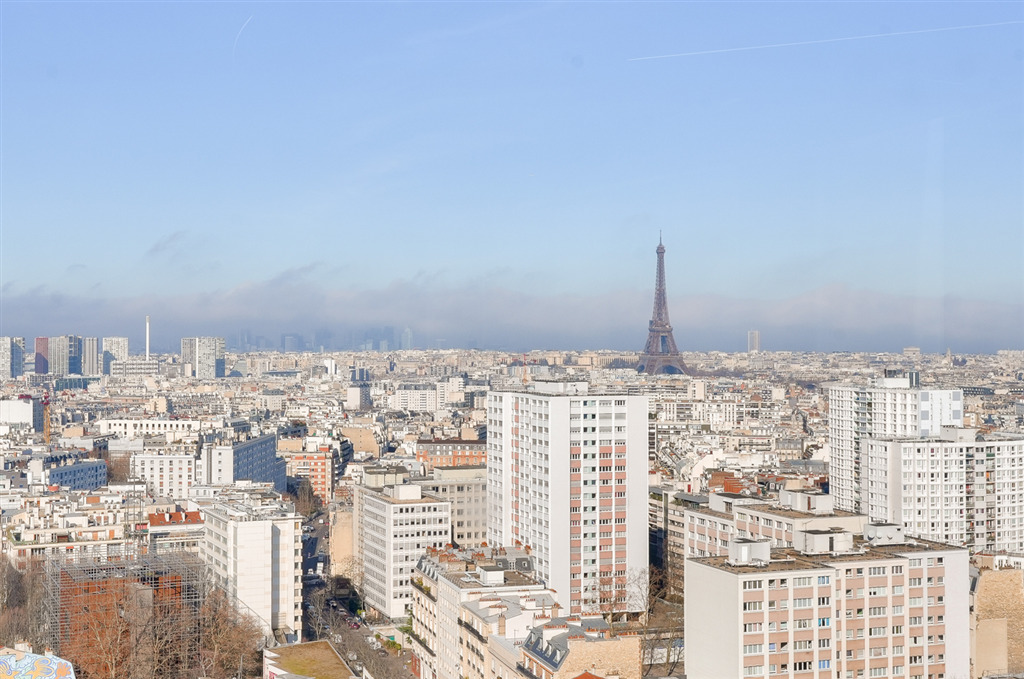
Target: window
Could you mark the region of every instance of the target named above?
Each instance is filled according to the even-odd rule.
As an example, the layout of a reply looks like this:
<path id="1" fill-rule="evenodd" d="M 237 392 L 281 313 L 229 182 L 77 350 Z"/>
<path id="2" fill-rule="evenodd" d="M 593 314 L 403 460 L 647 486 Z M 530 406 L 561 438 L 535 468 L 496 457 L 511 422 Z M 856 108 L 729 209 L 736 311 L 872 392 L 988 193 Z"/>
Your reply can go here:
<path id="1" fill-rule="evenodd" d="M 872 627 L 869 631 L 869 637 L 878 637 L 886 635 L 886 627 Z"/>
<path id="2" fill-rule="evenodd" d="M 763 610 L 763 602 L 759 601 L 752 601 L 748 602 L 744 602 L 743 607 L 743 611 L 758 611 Z"/>
<path id="3" fill-rule="evenodd" d="M 759 590 L 763 588 L 763 580 L 748 580 L 743 582 L 743 590 Z"/>
<path id="4" fill-rule="evenodd" d="M 763 644 L 748 644 L 743 646 L 743 651 L 744 655 L 761 654 L 763 651 Z"/>
<path id="5" fill-rule="evenodd" d="M 744 676 L 759 676 L 763 675 L 763 671 L 764 669 L 763 665 L 758 665 L 756 666 L 750 666 L 744 667 Z"/>
<path id="6" fill-rule="evenodd" d="M 763 624 L 760 622 L 753 623 L 748 623 L 744 624 L 744 633 L 752 633 L 761 632 L 763 628 Z"/>

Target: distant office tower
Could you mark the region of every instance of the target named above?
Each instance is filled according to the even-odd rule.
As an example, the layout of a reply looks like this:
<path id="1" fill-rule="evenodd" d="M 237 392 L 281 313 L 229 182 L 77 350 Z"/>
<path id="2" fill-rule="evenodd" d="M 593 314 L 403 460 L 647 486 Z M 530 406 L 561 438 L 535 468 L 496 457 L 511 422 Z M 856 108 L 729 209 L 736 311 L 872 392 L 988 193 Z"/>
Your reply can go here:
<path id="1" fill-rule="evenodd" d="M 758 330 L 750 330 L 747 334 L 747 349 L 748 353 L 760 352 L 760 334 Z"/>
<path id="2" fill-rule="evenodd" d="M 16 378 L 22 375 L 24 358 L 23 355 L 23 347 L 18 343 L 17 338 L 5 337 L 0 337 L 0 380 L 7 380 Z"/>
<path id="3" fill-rule="evenodd" d="M 35 374 L 49 374 L 49 338 L 45 337 L 36 337 L 34 341 L 34 351 L 35 355 L 34 364 Z"/>
<path id="4" fill-rule="evenodd" d="M 181 353 L 182 363 L 186 365 L 187 375 L 203 379 L 225 377 L 224 339 L 217 337 L 194 337 L 181 339 Z"/>
<path id="5" fill-rule="evenodd" d="M 921 389 L 917 372 L 901 374 L 887 370 L 885 377 L 876 379 L 866 384 L 827 384 L 829 401 L 830 487 L 837 509 L 866 513 L 869 505 L 869 489 L 866 460 L 862 457 L 862 441 L 869 438 L 890 437 L 912 438 L 938 436 L 944 427 L 963 427 L 963 399 L 961 390 Z"/>
<path id="6" fill-rule="evenodd" d="M 99 349 L 99 339 L 95 337 L 86 337 L 82 339 L 82 354 L 81 361 L 82 367 L 81 372 L 83 375 L 92 376 L 102 374 L 102 364 Z"/>
<path id="7" fill-rule="evenodd" d="M 610 616 L 639 612 L 637 592 L 646 591 L 645 571 L 648 565 L 647 481 L 648 467 L 648 397 L 588 393 L 587 383 L 535 382 L 532 391 L 489 392 L 487 401 L 488 541 L 491 545 L 530 546 L 540 578 L 559 594 L 559 602 L 571 614 L 606 614 Z"/>
<path id="8" fill-rule="evenodd" d="M 49 356 L 49 373 L 56 375 L 82 374 L 82 337 L 66 335 L 62 336 L 50 337 L 48 342 Z"/>
<path id="9" fill-rule="evenodd" d="M 639 372 L 650 374 L 677 374 L 685 372 L 685 366 L 680 357 L 672 332 L 667 305 L 664 258 L 665 248 L 659 238 L 659 244 L 656 250 L 657 260 L 656 286 L 653 315 L 649 325 L 649 335 L 638 368 Z"/>
<path id="10" fill-rule="evenodd" d="M 104 337 L 102 340 L 102 370 L 103 374 L 111 374 L 111 363 L 114 361 L 127 361 L 129 354 L 129 343 L 127 337 Z"/>
<path id="11" fill-rule="evenodd" d="M 411 350 L 413 347 L 413 334 L 411 328 L 406 327 L 401 334 L 400 349 L 405 350 Z"/>
<path id="12" fill-rule="evenodd" d="M 281 350 L 286 353 L 295 352 L 301 352 L 304 348 L 304 341 L 301 335 L 290 333 L 281 335 Z"/>

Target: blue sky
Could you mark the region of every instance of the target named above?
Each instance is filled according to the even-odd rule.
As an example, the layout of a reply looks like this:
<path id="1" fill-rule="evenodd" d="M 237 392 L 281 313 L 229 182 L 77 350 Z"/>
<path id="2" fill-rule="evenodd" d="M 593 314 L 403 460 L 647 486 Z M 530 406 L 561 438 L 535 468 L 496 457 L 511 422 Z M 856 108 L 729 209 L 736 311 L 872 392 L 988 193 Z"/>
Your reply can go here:
<path id="1" fill-rule="evenodd" d="M 7 2 L 0 4 L 2 334 L 140 334 L 139 314 L 150 313 L 168 345 L 191 332 L 263 332 L 383 324 L 414 327 L 419 335 L 487 346 L 642 348 L 653 295 L 654 248 L 662 231 L 667 254 L 670 309 L 680 349 L 743 349 L 747 327 L 760 327 L 765 349 L 893 349 L 916 343 L 928 350 L 986 351 L 1024 346 L 1024 6 L 1018 3 L 702 3 L 638 2 L 173 3 Z"/>

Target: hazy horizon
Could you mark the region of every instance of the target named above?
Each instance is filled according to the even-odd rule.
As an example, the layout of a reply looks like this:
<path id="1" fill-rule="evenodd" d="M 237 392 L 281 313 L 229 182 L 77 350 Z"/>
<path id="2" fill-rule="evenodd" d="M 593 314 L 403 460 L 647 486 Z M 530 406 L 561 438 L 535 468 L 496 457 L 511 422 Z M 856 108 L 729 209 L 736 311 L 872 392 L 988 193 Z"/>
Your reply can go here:
<path id="1" fill-rule="evenodd" d="M 1024 348 L 1024 4 L 994 2 L 954 3 L 548 3 L 108 3 L 2 3 L 0 29 L 0 335 L 128 335 L 138 347 L 145 314 L 153 316 L 153 346 L 173 347 L 179 336 L 302 333 L 410 326 L 419 346 L 475 344 L 480 347 L 642 349 L 653 300 L 656 246 L 665 237 L 669 310 L 680 350 L 744 350 L 747 329 L 760 329 L 763 349 L 892 351 L 911 344 L 931 352 Z"/>

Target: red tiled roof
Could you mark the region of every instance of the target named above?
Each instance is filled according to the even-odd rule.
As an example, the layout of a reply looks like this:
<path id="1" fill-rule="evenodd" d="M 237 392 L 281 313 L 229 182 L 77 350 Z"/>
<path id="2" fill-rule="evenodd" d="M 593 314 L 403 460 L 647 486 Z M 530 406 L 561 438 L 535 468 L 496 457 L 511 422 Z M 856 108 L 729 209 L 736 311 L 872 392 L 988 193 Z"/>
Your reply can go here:
<path id="1" fill-rule="evenodd" d="M 151 527 L 161 526 L 191 524 L 199 524 L 203 523 L 200 511 L 189 511 L 187 512 L 153 513 L 148 515 L 148 519 Z"/>

